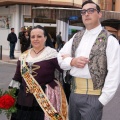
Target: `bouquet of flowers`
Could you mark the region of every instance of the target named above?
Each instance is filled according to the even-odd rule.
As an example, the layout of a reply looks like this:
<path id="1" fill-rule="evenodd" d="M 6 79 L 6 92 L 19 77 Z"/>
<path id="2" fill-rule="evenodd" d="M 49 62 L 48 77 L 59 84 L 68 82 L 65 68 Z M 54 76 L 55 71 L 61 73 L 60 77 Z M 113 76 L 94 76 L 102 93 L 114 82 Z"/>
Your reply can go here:
<path id="1" fill-rule="evenodd" d="M 16 108 L 15 106 L 16 100 L 15 92 L 16 94 L 16 88 L 12 88 L 14 89 L 11 89 L 8 91 L 3 92 L 0 88 L 0 115 L 3 111 L 9 120 L 10 115 L 18 110 Z"/>

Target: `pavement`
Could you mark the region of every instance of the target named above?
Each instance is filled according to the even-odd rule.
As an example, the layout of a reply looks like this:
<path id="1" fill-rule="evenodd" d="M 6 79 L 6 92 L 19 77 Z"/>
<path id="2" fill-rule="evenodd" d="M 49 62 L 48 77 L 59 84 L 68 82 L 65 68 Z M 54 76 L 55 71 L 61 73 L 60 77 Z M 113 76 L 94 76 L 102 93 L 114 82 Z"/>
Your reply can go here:
<path id="1" fill-rule="evenodd" d="M 0 62 L 3 62 L 12 63 L 16 64 L 18 60 L 21 53 L 21 51 L 19 51 L 15 50 L 14 54 L 16 59 L 10 59 L 9 56 L 9 50 L 5 49 L 2 49 L 2 58 L 0 58 Z M 0 54 L 1 54 L 1 53 L 0 52 Z"/>

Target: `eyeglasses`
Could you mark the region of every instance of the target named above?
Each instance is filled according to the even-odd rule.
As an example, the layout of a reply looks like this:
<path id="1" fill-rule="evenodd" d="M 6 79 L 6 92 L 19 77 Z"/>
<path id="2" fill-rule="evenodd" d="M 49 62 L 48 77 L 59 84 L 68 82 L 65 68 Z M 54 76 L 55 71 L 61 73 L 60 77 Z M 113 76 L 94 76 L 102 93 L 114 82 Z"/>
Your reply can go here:
<path id="1" fill-rule="evenodd" d="M 88 15 L 89 14 L 95 13 L 93 12 L 96 11 L 98 12 L 98 10 L 94 8 L 90 8 L 86 10 L 84 9 L 80 11 L 81 15 L 85 15 L 87 11 Z"/>

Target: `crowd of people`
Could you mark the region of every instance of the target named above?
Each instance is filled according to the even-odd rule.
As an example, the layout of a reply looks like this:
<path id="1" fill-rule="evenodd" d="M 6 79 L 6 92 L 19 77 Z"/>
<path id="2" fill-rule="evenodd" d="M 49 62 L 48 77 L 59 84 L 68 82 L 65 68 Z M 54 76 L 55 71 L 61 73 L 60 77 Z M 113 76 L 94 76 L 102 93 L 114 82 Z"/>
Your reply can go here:
<path id="1" fill-rule="evenodd" d="M 120 49 L 118 41 L 115 37 L 101 26 L 100 19 L 102 15 L 100 8 L 97 4 L 91 1 L 86 1 L 82 4 L 82 8 L 80 12 L 82 17 L 82 20 L 85 26 L 85 30 L 82 30 L 74 34 L 70 40 L 64 44 L 61 35 L 61 31 L 56 37 L 57 48 L 55 50 L 55 46 L 53 43 L 52 36 L 46 31 L 44 27 L 38 25 L 31 29 L 30 32 L 26 31 L 22 28 L 19 34 L 21 49 L 22 54 L 21 54 L 17 63 L 16 71 L 14 76 L 12 80 L 9 85 L 9 89 L 17 88 L 17 103 L 16 101 L 17 112 L 12 114 L 11 120 L 101 120 L 102 118 L 103 108 L 113 97 L 119 85 L 120 77 Z M 68 91 L 70 96 L 66 96 L 67 90 L 65 85 L 60 83 L 60 82 L 55 76 L 55 71 L 57 70 L 62 73 L 68 71 L 68 79 L 69 85 L 68 90 L 70 86 L 72 90 Z M 12 52 L 17 39 L 15 33 L 13 27 L 11 30 L 11 34 L 8 35 L 8 40 L 10 43 L 10 58 L 14 58 L 14 54 Z M 13 38 L 14 42 L 10 39 Z M 67 104 L 69 100 L 69 105 Z"/>

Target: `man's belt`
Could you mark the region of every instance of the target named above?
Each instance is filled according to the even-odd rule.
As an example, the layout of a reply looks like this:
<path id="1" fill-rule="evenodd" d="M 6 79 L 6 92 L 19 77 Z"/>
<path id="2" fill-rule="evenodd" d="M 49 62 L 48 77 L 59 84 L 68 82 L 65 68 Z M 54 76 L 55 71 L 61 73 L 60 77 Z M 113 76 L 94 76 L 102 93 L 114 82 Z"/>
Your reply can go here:
<path id="1" fill-rule="evenodd" d="M 100 95 L 101 93 L 101 89 L 95 90 L 93 88 L 93 84 L 92 79 L 80 78 L 75 77 L 72 82 L 71 88 L 74 93 L 83 94 L 96 95 Z"/>

